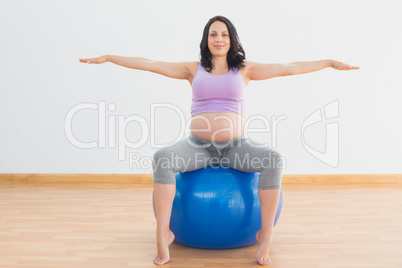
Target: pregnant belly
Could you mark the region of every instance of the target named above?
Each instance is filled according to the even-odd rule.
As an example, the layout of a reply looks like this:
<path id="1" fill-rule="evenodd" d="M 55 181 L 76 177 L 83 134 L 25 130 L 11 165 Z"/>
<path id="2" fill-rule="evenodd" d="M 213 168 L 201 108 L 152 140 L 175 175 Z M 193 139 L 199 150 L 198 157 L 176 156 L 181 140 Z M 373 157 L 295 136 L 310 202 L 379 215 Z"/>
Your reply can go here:
<path id="1" fill-rule="evenodd" d="M 196 115 L 192 117 L 191 122 L 190 129 L 193 134 L 198 137 L 205 140 L 218 142 L 221 141 L 225 141 L 238 138 L 244 134 L 245 118 L 241 115 L 237 113 L 229 112 L 216 112 L 212 113 L 201 113 Z"/>

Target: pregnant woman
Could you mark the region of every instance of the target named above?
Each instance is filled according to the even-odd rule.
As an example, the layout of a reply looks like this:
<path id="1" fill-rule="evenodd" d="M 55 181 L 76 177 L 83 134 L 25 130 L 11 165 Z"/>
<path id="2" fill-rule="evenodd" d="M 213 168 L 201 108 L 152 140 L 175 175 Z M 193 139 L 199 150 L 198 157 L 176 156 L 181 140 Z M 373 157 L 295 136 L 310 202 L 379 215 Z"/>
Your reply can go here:
<path id="1" fill-rule="evenodd" d="M 250 80 L 262 80 L 275 77 L 307 73 L 330 67 L 339 70 L 360 69 L 334 60 L 324 60 L 284 64 L 272 63 L 260 63 L 246 60 L 245 54 L 234 26 L 228 19 L 222 16 L 215 16 L 209 20 L 204 29 L 200 47 L 200 61 L 178 62 L 169 62 L 155 61 L 140 57 L 125 57 L 113 55 L 107 55 L 79 60 L 84 63 L 98 64 L 108 62 L 134 69 L 148 71 L 174 78 L 188 80 L 192 88 L 192 97 L 190 135 L 172 146 L 161 148 L 156 151 L 153 158 L 153 176 L 156 220 L 157 255 L 153 262 L 157 265 L 162 265 L 170 261 L 169 246 L 174 240 L 175 236 L 169 228 L 172 206 L 176 191 L 175 172 L 191 171 L 209 166 L 219 165 L 246 172 L 260 172 L 258 187 L 261 211 L 261 229 L 255 234 L 260 247 L 255 256 L 260 265 L 270 265 L 269 251 L 273 235 L 274 220 L 282 181 L 283 157 L 275 150 L 252 139 L 245 137 L 245 107 L 244 92 Z"/>

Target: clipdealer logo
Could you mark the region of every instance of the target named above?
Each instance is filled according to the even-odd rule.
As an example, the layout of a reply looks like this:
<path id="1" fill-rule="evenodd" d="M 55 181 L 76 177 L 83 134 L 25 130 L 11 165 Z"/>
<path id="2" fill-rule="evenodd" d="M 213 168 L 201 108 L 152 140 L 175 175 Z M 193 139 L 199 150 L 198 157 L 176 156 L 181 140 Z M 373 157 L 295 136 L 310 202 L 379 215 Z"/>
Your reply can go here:
<path id="1" fill-rule="evenodd" d="M 142 116 L 135 114 L 129 116 L 117 115 L 107 115 L 107 111 L 112 112 L 116 111 L 116 105 L 112 103 L 106 105 L 106 101 L 99 101 L 99 104 L 90 102 L 80 103 L 70 108 L 65 117 L 64 128 L 64 132 L 67 139 L 70 143 L 78 148 L 86 149 L 97 148 L 118 148 L 118 160 L 122 161 L 126 160 L 126 148 L 137 149 L 145 145 L 148 141 L 149 134 L 151 134 L 151 148 L 158 148 L 173 145 L 182 139 L 191 122 L 191 120 L 181 127 L 180 133 L 174 141 L 168 144 L 156 144 L 154 140 L 155 136 L 155 108 L 165 107 L 174 110 L 178 115 L 181 122 L 185 122 L 185 115 L 180 108 L 168 103 L 161 103 L 151 104 L 151 127 L 148 123 Z M 314 124 L 323 122 L 323 119 L 320 108 L 307 117 L 303 122 L 301 128 L 301 141 L 302 145 L 306 151 L 318 160 L 332 167 L 337 167 L 339 163 L 339 122 L 330 122 L 326 124 L 325 151 L 321 152 L 313 148 L 306 143 L 304 133 L 305 129 Z M 73 118 L 81 111 L 87 109 L 96 111 L 98 115 L 98 135 L 97 140 L 89 142 L 81 141 L 74 136 L 72 126 Z M 274 149 L 277 145 L 277 137 L 278 123 L 286 119 L 286 115 L 282 115 L 278 117 L 272 116 L 270 123 L 264 116 L 256 115 L 246 120 L 246 128 L 254 120 L 262 120 L 268 128 L 259 129 L 257 128 L 251 128 L 252 132 L 271 132 L 271 144 Z M 134 143 L 126 138 L 126 127 L 130 122 L 135 122 L 140 125 L 142 134 L 140 139 Z M 339 117 L 339 101 L 337 100 L 324 106 L 325 121 Z M 140 157 L 138 152 L 131 152 L 129 155 L 131 168 L 132 162 L 139 161 Z M 141 159 L 141 162 L 147 162 L 149 168 L 152 161 L 152 156 L 147 159 Z M 268 145 L 264 143 L 262 146 Z"/>
<path id="2" fill-rule="evenodd" d="M 323 122 L 323 118 L 321 113 L 321 109 L 317 109 L 317 110 L 308 116 L 304 121 L 302 125 L 301 132 L 301 138 L 302 144 L 306 151 L 314 157 L 320 161 L 328 165 L 333 167 L 337 167 L 339 163 L 339 125 L 338 121 L 334 122 L 330 122 L 325 124 L 326 132 L 325 141 L 325 151 L 321 152 L 313 148 L 306 144 L 304 132 L 306 128 L 316 123 Z M 339 118 L 339 99 L 328 104 L 324 108 L 325 120 L 331 120 L 329 119 Z"/>

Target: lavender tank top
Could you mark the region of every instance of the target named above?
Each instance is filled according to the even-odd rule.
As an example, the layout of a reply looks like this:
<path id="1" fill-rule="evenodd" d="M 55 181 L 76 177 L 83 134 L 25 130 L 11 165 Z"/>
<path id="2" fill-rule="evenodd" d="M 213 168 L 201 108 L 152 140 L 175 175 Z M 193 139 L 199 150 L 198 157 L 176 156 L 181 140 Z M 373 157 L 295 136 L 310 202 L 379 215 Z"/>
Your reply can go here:
<path id="1" fill-rule="evenodd" d="M 241 73 L 238 69 L 229 71 L 228 73 L 216 75 L 208 73 L 200 62 L 192 83 L 192 96 L 191 115 L 193 116 L 200 113 L 213 112 L 235 112 L 245 116 L 246 111 L 244 93 L 246 87 Z"/>

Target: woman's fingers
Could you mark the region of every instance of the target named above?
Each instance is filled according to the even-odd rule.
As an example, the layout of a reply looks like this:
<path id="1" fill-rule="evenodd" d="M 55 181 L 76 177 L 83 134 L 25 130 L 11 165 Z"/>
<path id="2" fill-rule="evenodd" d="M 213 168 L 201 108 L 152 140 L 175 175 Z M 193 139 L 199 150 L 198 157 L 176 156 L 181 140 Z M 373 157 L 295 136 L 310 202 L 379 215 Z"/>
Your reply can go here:
<path id="1" fill-rule="evenodd" d="M 80 57 L 79 61 L 85 63 L 97 63 L 97 58 L 91 58 L 81 59 Z"/>
<path id="2" fill-rule="evenodd" d="M 353 69 L 359 69 L 359 67 L 355 66 L 347 65 L 349 64 L 344 64 L 344 69 L 348 70 Z"/>
<path id="3" fill-rule="evenodd" d="M 335 61 L 332 66 L 334 69 L 341 70 L 345 70 L 360 69 L 360 67 L 356 66 L 354 66 L 344 63 L 336 61 Z"/>
<path id="4" fill-rule="evenodd" d="M 360 69 L 360 67 L 347 65 L 344 69 L 346 70 L 359 69 Z"/>
<path id="5" fill-rule="evenodd" d="M 81 59 L 80 57 L 79 61 L 85 63 L 94 63 L 101 64 L 106 62 L 107 60 L 106 56 L 101 56 L 99 57 L 91 58 Z"/>
<path id="6" fill-rule="evenodd" d="M 79 61 L 85 63 L 91 62 L 90 61 L 94 58 L 81 59 L 80 57 Z"/>

